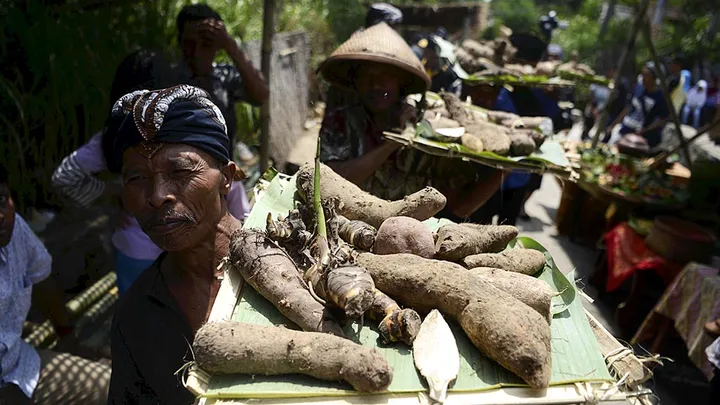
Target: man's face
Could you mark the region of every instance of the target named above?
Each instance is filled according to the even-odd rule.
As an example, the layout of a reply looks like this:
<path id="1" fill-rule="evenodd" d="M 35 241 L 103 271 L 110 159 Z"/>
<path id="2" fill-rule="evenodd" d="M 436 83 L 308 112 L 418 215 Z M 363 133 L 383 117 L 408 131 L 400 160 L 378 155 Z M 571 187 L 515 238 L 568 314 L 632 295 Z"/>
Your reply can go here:
<path id="1" fill-rule="evenodd" d="M 223 215 L 224 196 L 228 193 L 234 171 L 234 165 L 230 164 L 222 169 L 218 169 L 213 158 L 207 154 L 191 146 L 183 144 L 166 144 L 149 159 L 141 154 L 138 147 L 128 149 L 123 156 L 122 178 L 123 182 L 123 202 L 128 211 L 137 219 L 144 232 L 162 249 L 168 251 L 179 251 L 193 247 L 208 239 Z"/>
<path id="2" fill-rule="evenodd" d="M 0 248 L 8 245 L 12 236 L 15 220 L 15 210 L 14 203 L 12 199 L 9 187 L 5 183 L 0 183 Z"/>
<path id="3" fill-rule="evenodd" d="M 643 87 L 648 88 L 653 88 L 655 85 L 655 81 L 656 79 L 653 73 L 647 68 L 643 68 L 642 73 L 642 79 Z"/>
<path id="4" fill-rule="evenodd" d="M 401 79 L 407 75 L 401 69 L 388 65 L 373 63 L 364 63 L 358 70 L 355 79 L 355 85 L 366 107 L 373 113 L 384 112 L 396 105 L 399 100 Z"/>
<path id="5" fill-rule="evenodd" d="M 182 33 L 180 37 L 180 44 L 183 57 L 194 76 L 207 76 L 212 70 L 212 64 L 219 49 L 218 45 L 214 43 L 212 39 L 207 36 L 202 29 L 203 21 L 194 21 L 192 22 L 185 22 Z"/>

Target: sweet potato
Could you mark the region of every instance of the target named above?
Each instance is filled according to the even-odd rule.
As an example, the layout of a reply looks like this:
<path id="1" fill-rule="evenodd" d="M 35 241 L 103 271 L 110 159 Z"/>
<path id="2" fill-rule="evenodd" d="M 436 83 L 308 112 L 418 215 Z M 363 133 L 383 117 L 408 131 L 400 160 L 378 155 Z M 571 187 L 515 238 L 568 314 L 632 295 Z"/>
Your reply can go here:
<path id="1" fill-rule="evenodd" d="M 532 275 L 543 269 L 546 263 L 545 255 L 541 252 L 533 249 L 511 249 L 501 253 L 487 253 L 471 255 L 464 258 L 463 262 L 467 268 L 485 267 L 496 268 L 529 275 Z"/>
<path id="2" fill-rule="evenodd" d="M 463 224 L 449 224 L 441 227 L 437 232 L 436 249 L 436 257 L 443 260 L 455 261 L 459 261 L 468 256 L 480 253 L 493 253 L 503 251 L 509 242 L 517 236 L 518 232 L 517 228 L 512 226 L 502 225 L 497 226 L 491 225 Z"/>
<path id="3" fill-rule="evenodd" d="M 407 217 L 392 217 L 385 220 L 378 230 L 375 241 L 374 252 L 381 255 L 400 253 L 409 253 L 428 258 L 432 258 L 435 252 L 434 243 L 434 239 L 431 231 L 421 222 L 413 218 Z"/>
<path id="4" fill-rule="evenodd" d="M 414 255 L 402 254 L 380 256 L 368 253 L 361 253 L 355 262 L 369 271 L 378 288 L 404 305 L 425 313 L 435 308 L 457 321 L 475 346 L 490 358 L 517 375 L 534 388 L 547 387 L 551 376 L 550 329 L 546 319 L 528 306 L 479 277 L 453 263 L 422 258 Z"/>
<path id="5" fill-rule="evenodd" d="M 532 139 L 535 144 L 535 150 L 539 149 L 546 140 L 546 136 L 541 132 L 535 129 L 529 128 L 525 128 L 521 129 L 516 129 L 515 132 L 524 133 L 528 135 Z"/>
<path id="6" fill-rule="evenodd" d="M 237 374 L 266 375 L 305 374 L 319 379 L 331 381 L 346 381 L 358 391 L 367 392 L 385 391 L 392 381 L 392 369 L 387 362 L 375 349 L 364 347 L 347 339 L 322 333 L 294 331 L 280 327 L 228 322 L 207 323 L 197 331 L 193 345 L 196 363 L 202 370 L 215 374 Z"/>
<path id="7" fill-rule="evenodd" d="M 358 187 L 340 176 L 327 166 L 321 164 L 321 196 L 323 200 L 335 199 L 340 202 L 336 212 L 350 220 L 361 220 L 376 228 L 380 226 L 385 219 L 396 216 L 408 216 L 422 221 L 432 217 L 445 206 L 446 200 L 444 195 L 432 187 L 427 187 L 400 200 L 394 201 L 382 200 L 363 191 Z M 306 201 L 312 201 L 314 164 L 304 164 L 297 173 L 297 190 Z"/>
<path id="8" fill-rule="evenodd" d="M 554 294 L 549 285 L 545 282 L 532 276 L 499 269 L 480 267 L 468 270 L 473 274 L 487 281 L 497 288 L 509 294 L 534 309 L 550 322 L 552 317 L 551 312 L 551 301 Z"/>
<path id="9" fill-rule="evenodd" d="M 344 336 L 342 329 L 326 308 L 312 297 L 299 271 L 287 254 L 266 237 L 262 231 L 241 229 L 233 233 L 230 250 L 230 261 L 248 283 L 292 322 L 304 330 L 330 333 L 340 336 Z"/>
<path id="10" fill-rule="evenodd" d="M 531 154 L 536 150 L 536 145 L 533 139 L 527 133 L 519 131 L 511 131 L 508 135 L 511 142 L 510 153 L 514 156 L 526 156 Z"/>
<path id="11" fill-rule="evenodd" d="M 518 115 L 513 113 L 502 111 L 492 110 L 487 111 L 488 119 L 492 122 L 499 124 L 503 123 L 507 121 L 511 122 L 521 119 Z"/>

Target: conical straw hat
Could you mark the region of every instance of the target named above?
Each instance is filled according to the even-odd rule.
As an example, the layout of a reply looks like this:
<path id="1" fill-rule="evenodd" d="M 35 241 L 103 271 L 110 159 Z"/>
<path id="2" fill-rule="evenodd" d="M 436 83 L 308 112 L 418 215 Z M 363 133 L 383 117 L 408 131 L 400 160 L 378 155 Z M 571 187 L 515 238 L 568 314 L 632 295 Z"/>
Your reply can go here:
<path id="1" fill-rule="evenodd" d="M 352 79 L 350 69 L 356 62 L 371 62 L 391 64 L 407 72 L 411 80 L 407 88 L 409 94 L 422 93 L 428 90 L 431 81 L 420 61 L 401 36 L 384 22 L 355 33 L 345 42 L 336 49 L 326 60 L 322 62 L 318 70 L 327 81 L 348 88 L 352 88 Z"/>

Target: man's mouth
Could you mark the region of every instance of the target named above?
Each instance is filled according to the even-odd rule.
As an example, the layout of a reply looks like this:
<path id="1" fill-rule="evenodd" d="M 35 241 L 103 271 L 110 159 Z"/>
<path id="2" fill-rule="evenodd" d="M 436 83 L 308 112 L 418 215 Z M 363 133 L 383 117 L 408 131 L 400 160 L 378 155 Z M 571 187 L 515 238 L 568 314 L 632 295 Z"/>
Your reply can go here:
<path id="1" fill-rule="evenodd" d="M 170 233 L 183 226 L 191 222 L 187 218 L 181 217 L 166 217 L 150 222 L 146 227 L 147 231 L 157 234 L 166 234 Z"/>

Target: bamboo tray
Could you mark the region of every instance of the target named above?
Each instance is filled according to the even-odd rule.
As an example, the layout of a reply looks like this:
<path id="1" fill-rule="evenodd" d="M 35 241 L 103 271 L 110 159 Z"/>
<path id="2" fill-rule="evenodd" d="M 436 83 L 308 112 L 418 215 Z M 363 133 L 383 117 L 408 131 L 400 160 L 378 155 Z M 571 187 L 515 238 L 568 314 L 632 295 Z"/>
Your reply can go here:
<path id="1" fill-rule="evenodd" d="M 548 264 L 540 277 L 561 293 L 553 303 L 554 318 L 552 324 L 552 358 L 553 362 L 551 387 L 545 390 L 531 390 L 516 377 L 479 353 L 469 342 L 458 328 L 452 325 L 461 355 L 461 370 L 457 380 L 451 388 L 448 403 L 499 404 L 562 404 L 583 403 L 593 396 L 602 399 L 596 403 L 624 403 L 625 396 L 620 392 L 597 390 L 603 385 L 607 388 L 614 380 L 608 371 L 598 342 L 589 324 L 573 284 L 556 267 L 547 253 Z M 394 368 L 394 380 L 387 393 L 379 395 L 360 394 L 344 384 L 321 381 L 298 375 L 277 377 L 261 376 L 211 376 L 195 368 L 190 370 L 185 385 L 198 396 L 200 404 L 260 403 L 275 404 L 302 403 L 343 404 L 366 403 L 401 404 L 418 403 L 418 393 L 425 392 L 426 388 L 415 370 L 410 349 L 401 345 L 385 347 L 377 344 L 377 332 L 368 324 L 357 334 L 357 325 L 347 325 L 348 336 L 359 340 L 365 345 L 377 347 Z M 231 269 L 226 269 L 226 274 L 211 313 L 209 321 L 230 320 L 263 324 L 288 324 L 272 305 L 243 283 L 239 274 Z M 295 190 L 294 178 L 278 175 L 259 193 L 257 202 L 245 224 L 247 228 L 263 227 L 268 213 L 278 214 L 285 213 L 292 207 Z M 530 248 L 545 250 L 530 238 L 520 238 L 514 243 L 521 243 Z M 431 219 L 425 222 L 431 229 L 440 226 L 444 220 Z"/>

